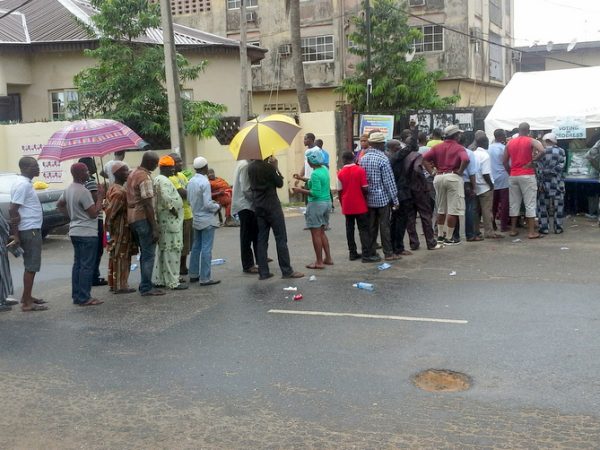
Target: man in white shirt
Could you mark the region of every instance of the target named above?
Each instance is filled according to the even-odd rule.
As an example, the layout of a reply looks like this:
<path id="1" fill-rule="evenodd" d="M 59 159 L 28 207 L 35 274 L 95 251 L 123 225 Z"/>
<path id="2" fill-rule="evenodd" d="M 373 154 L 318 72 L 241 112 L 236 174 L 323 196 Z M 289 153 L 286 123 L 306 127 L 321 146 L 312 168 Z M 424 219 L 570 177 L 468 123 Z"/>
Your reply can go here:
<path id="1" fill-rule="evenodd" d="M 488 153 L 490 157 L 492 170 L 492 176 L 494 184 L 493 217 L 500 219 L 500 231 L 504 232 L 508 232 L 510 228 L 509 203 L 509 175 L 503 163 L 506 141 L 506 132 L 501 129 L 494 130 L 494 142 L 489 146 Z"/>
<path id="2" fill-rule="evenodd" d="M 232 215 L 238 215 L 240 223 L 240 250 L 243 273 L 258 274 L 258 268 L 255 263 L 255 259 L 258 236 L 258 225 L 255 213 L 252 207 L 252 193 L 250 187 L 250 181 L 248 175 L 248 160 L 242 160 L 237 163 L 234 174 L 232 201 Z"/>
<path id="3" fill-rule="evenodd" d="M 215 230 L 219 225 L 217 215 L 221 205 L 212 200 L 210 183 L 207 177 L 208 169 L 208 161 L 202 157 L 196 157 L 192 163 L 196 173 L 190 180 L 187 187 L 187 194 L 193 214 L 193 222 L 194 236 L 189 266 L 190 283 L 199 282 L 202 287 L 220 283 L 220 280 L 212 280 L 211 275 L 211 261 Z"/>
<path id="4" fill-rule="evenodd" d="M 23 256 L 24 260 L 23 293 L 21 299 L 22 311 L 43 311 L 49 309 L 42 303 L 46 303 L 43 299 L 39 299 L 32 296 L 32 289 L 36 273 L 40 271 L 41 265 L 42 238 L 41 231 L 43 219 L 43 210 L 39 199 L 33 188 L 32 179 L 40 174 L 38 162 L 35 158 L 27 156 L 19 159 L 19 166 L 21 173 L 18 180 L 11 188 L 11 199 L 9 208 L 11 240 L 10 246 L 22 248 L 24 252 Z"/>
<path id="5" fill-rule="evenodd" d="M 484 238 L 489 239 L 502 238 L 503 236 L 495 233 L 493 226 L 493 218 L 492 211 L 494 188 L 492 175 L 491 160 L 487 151 L 489 142 L 487 136 L 483 135 L 479 135 L 475 142 L 477 147 L 474 153 L 478 163 L 478 167 L 476 175 L 476 190 L 479 206 L 479 215 L 477 225 L 483 218 L 484 230 Z"/>
<path id="6" fill-rule="evenodd" d="M 125 157 L 125 150 L 114 152 L 114 159 L 109 161 L 105 164 L 101 173 L 99 174 L 104 178 L 108 178 L 110 185 L 114 184 L 115 180 L 113 172 L 112 167 L 115 162 L 122 162 Z"/>

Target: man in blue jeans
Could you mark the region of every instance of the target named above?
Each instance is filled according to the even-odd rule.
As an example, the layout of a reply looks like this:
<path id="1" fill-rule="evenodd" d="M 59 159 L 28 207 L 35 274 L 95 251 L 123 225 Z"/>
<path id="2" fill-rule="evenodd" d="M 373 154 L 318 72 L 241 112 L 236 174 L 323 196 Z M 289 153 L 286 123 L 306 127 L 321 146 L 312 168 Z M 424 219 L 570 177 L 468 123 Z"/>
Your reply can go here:
<path id="1" fill-rule="evenodd" d="M 187 196 L 191 206 L 193 215 L 193 224 L 194 236 L 189 265 L 190 283 L 199 282 L 201 286 L 208 286 L 218 284 L 221 280 L 212 280 L 211 275 L 211 263 L 215 229 L 219 226 L 217 214 L 220 208 L 219 204 L 212 200 L 210 183 L 207 176 L 208 170 L 208 161 L 202 157 L 196 157 L 192 163 L 196 173 L 190 180 L 187 186 Z"/>
<path id="2" fill-rule="evenodd" d="M 127 198 L 128 210 L 127 217 L 130 228 L 140 249 L 140 265 L 141 281 L 139 287 L 139 291 L 142 296 L 152 296 L 165 295 L 164 291 L 153 288 L 152 277 L 155 255 L 155 246 L 159 236 L 153 204 L 154 196 L 153 183 L 150 175 L 158 166 L 159 158 L 158 154 L 152 151 L 148 151 L 143 154 L 141 164 L 129 176 L 127 182 Z"/>
<path id="3" fill-rule="evenodd" d="M 95 202 L 91 193 L 84 185 L 89 178 L 89 172 L 87 166 L 83 163 L 76 163 L 71 166 L 71 173 L 73 177 L 73 183 L 67 187 L 58 202 L 57 207 L 70 218 L 69 233 L 74 250 L 74 261 L 72 271 L 72 297 L 74 304 L 81 306 L 93 306 L 102 304 L 104 302 L 91 296 L 91 290 L 97 253 L 98 239 L 98 225 L 97 218 L 102 209 L 104 194 L 102 186 L 98 186 L 97 195 Z"/>

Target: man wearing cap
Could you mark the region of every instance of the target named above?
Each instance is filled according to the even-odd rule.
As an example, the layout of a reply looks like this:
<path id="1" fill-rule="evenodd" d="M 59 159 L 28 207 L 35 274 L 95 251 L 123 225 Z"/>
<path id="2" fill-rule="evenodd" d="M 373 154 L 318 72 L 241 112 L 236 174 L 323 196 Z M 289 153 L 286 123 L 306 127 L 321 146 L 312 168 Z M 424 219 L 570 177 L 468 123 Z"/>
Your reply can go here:
<path id="1" fill-rule="evenodd" d="M 104 198 L 104 192 L 102 186 L 98 186 L 95 199 L 92 194 L 84 185 L 88 181 L 90 176 L 88 168 L 85 163 L 76 163 L 71 166 L 71 173 L 73 177 L 73 183 L 67 187 L 57 202 L 57 208 L 70 217 L 69 234 L 74 250 L 74 255 L 72 273 L 72 299 L 74 304 L 81 306 L 93 306 L 102 304 L 102 301 L 92 297 L 91 293 L 96 257 L 96 252 L 99 238 L 97 218 L 101 211 Z"/>
<path id="2" fill-rule="evenodd" d="M 259 280 L 265 280 L 274 276 L 269 270 L 267 253 L 270 230 L 272 229 L 275 239 L 279 265 L 284 279 L 291 278 L 302 278 L 304 274 L 293 270 L 291 266 L 289 252 L 287 244 L 287 235 L 283 211 L 277 193 L 277 188 L 283 187 L 283 175 L 279 172 L 277 159 L 271 156 L 263 160 L 253 160 L 248 167 L 248 175 L 253 196 L 252 205 L 257 218 L 258 228 L 258 237 L 256 255 L 259 273 Z"/>
<path id="3" fill-rule="evenodd" d="M 155 253 L 155 245 L 159 237 L 159 232 L 155 217 L 155 213 L 153 204 L 154 198 L 154 191 L 151 173 L 157 168 L 159 160 L 158 154 L 152 151 L 147 151 L 143 154 L 140 166 L 130 173 L 127 184 L 127 200 L 128 208 L 127 219 L 136 241 L 140 249 L 140 270 L 141 280 L 139 288 L 141 296 L 149 296 L 164 295 L 164 291 L 152 287 L 152 272 L 154 267 Z"/>
<path id="4" fill-rule="evenodd" d="M 510 140 L 506 147 L 504 158 L 504 165 L 510 175 L 509 180 L 509 194 L 511 225 L 510 235 L 515 237 L 518 233 L 516 227 L 522 201 L 525 205 L 525 210 L 528 228 L 528 239 L 536 239 L 544 236 L 535 231 L 535 223 L 537 200 L 537 192 L 538 188 L 535 173 L 535 161 L 544 154 L 544 149 L 541 143 L 529 136 L 530 128 L 528 123 L 524 122 L 519 125 L 519 136 Z"/>
<path id="5" fill-rule="evenodd" d="M 363 254 L 362 262 L 377 262 L 380 258 L 376 251 L 376 242 L 378 229 L 381 235 L 381 242 L 386 261 L 401 259 L 398 255 L 394 254 L 391 238 L 390 221 L 390 207 L 392 203 L 395 211 L 399 206 L 398 191 L 389 159 L 385 154 L 385 135 L 380 132 L 370 133 L 369 140 L 370 147 L 360 161 L 360 165 L 364 168 L 367 174 L 368 186 L 367 202 L 368 206 L 370 243 L 368 256 Z"/>
<path id="6" fill-rule="evenodd" d="M 538 197 L 539 223 L 539 232 L 543 234 L 548 234 L 549 230 L 549 205 L 554 204 L 554 232 L 557 234 L 563 233 L 564 205 L 564 198 L 565 188 L 564 184 L 563 173 L 565 162 L 565 151 L 557 145 L 557 136 L 553 133 L 548 133 L 543 136 L 542 140 L 545 147 L 544 152 L 537 163 L 537 168 L 540 191 Z"/>
<path id="7" fill-rule="evenodd" d="M 126 294 L 135 292 L 135 288 L 130 288 L 128 284 L 131 262 L 131 256 L 138 253 L 127 219 L 127 197 L 125 184 L 129 175 L 129 167 L 121 161 L 115 161 L 110 167 L 113 183 L 106 194 L 105 221 L 105 228 L 110 236 L 107 245 L 107 250 L 109 254 L 108 275 L 108 282 L 110 290 L 115 294 Z"/>
<path id="8" fill-rule="evenodd" d="M 436 145 L 423 155 L 423 164 L 430 173 L 436 173 L 434 180 L 434 186 L 436 193 L 436 202 L 438 210 L 438 241 L 448 245 L 454 245 L 460 243 L 453 236 L 457 222 L 458 216 L 463 215 L 465 211 L 465 196 L 463 180 L 463 174 L 470 161 L 464 146 L 458 142 L 463 131 L 456 125 L 450 125 L 444 129 L 445 141 Z"/>
<path id="9" fill-rule="evenodd" d="M 193 164 L 196 173 L 190 180 L 187 187 L 188 199 L 192 208 L 194 236 L 189 265 L 190 283 L 200 282 L 200 286 L 208 286 L 218 284 L 221 280 L 212 280 L 211 275 L 211 261 L 215 230 L 219 225 L 217 214 L 221 206 L 212 199 L 210 183 L 207 176 L 208 172 L 208 161 L 200 156 L 194 159 Z"/>
<path id="10" fill-rule="evenodd" d="M 159 230 L 159 236 L 152 280 L 155 287 L 164 287 L 174 290 L 183 290 L 188 288 L 187 284 L 180 282 L 180 259 L 183 246 L 183 200 L 175 187 L 168 177 L 174 175 L 175 161 L 171 156 L 164 156 L 159 159 L 159 167 L 160 173 L 154 180 L 154 186 L 156 202 L 156 213 Z"/>

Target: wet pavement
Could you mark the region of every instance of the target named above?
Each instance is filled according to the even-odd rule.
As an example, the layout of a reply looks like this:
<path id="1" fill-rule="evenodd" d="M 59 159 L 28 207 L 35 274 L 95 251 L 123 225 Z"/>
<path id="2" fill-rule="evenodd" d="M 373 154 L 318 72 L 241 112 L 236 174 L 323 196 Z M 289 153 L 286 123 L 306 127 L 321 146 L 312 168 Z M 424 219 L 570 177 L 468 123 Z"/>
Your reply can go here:
<path id="1" fill-rule="evenodd" d="M 0 315 L 0 375 L 4 381 L 0 396 L 0 449 L 138 448 L 158 449 L 191 448 L 436 448 L 598 448 L 600 440 L 600 348 L 597 264 L 600 247 L 598 226 L 582 218 L 570 219 L 564 235 L 551 235 L 539 241 L 507 239 L 466 244 L 437 251 L 420 250 L 380 272 L 377 266 L 347 261 L 342 215 L 332 215 L 331 239 L 336 266 L 312 272 L 318 279 L 282 280 L 278 277 L 265 281 L 241 273 L 237 247 L 238 228 L 219 229 L 213 258 L 227 258 L 227 263 L 213 268 L 213 276 L 224 281 L 220 285 L 170 293 L 164 297 L 114 296 L 103 287 L 93 290 L 106 304 L 82 309 L 69 302 L 71 245 L 63 236 L 47 239 L 37 293 L 50 301 L 50 311 L 42 313 L 11 312 Z M 465 372 L 472 380 L 471 388 L 462 392 L 431 393 L 418 389 L 411 380 L 416 373 L 431 368 Z M 311 261 L 312 247 L 301 216 L 292 212 L 287 222 L 292 261 L 297 271 Z M 373 293 L 351 287 L 359 280 L 375 284 Z M 304 300 L 294 302 L 289 287 L 297 287 Z M 308 312 L 312 315 L 275 313 L 271 310 Z M 13 278 L 21 277 L 18 263 L 13 265 Z"/>

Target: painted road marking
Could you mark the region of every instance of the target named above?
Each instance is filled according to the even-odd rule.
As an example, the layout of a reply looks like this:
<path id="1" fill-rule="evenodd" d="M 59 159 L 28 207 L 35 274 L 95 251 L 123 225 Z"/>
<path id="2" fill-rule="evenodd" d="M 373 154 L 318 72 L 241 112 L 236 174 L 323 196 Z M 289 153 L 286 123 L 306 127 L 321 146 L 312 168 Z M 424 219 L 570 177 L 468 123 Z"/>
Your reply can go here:
<path id="1" fill-rule="evenodd" d="M 405 321 L 432 322 L 440 323 L 463 324 L 467 324 L 468 320 L 448 319 L 429 318 L 419 317 L 385 315 L 377 315 L 353 313 L 340 313 L 316 311 L 281 310 L 275 309 L 271 309 L 267 313 L 280 314 L 305 315 L 316 316 L 345 317 L 365 318 L 372 319 L 398 320 Z"/>

